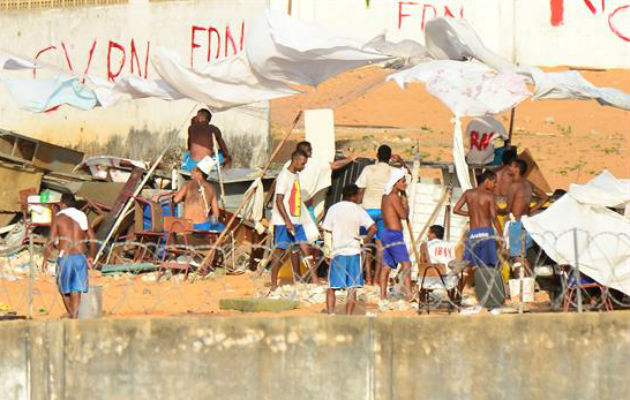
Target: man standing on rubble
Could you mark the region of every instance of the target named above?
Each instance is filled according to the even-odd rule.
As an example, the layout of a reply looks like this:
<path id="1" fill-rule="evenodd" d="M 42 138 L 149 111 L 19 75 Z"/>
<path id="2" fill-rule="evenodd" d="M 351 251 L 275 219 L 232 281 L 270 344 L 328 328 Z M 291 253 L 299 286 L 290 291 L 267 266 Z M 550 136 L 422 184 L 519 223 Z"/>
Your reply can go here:
<path id="1" fill-rule="evenodd" d="M 218 160 L 215 160 L 220 164 L 225 164 L 226 167 L 230 167 L 232 163 L 232 159 L 219 128 L 210 123 L 212 116 L 211 112 L 207 109 L 200 109 L 196 116 L 192 118 L 190 127 L 188 129 L 188 150 L 184 156 L 180 167 L 182 170 L 192 172 L 197 164 L 205 157 L 208 156 L 214 159 L 216 156 L 214 146 L 215 140 L 219 147 L 218 152 Z"/>
<path id="2" fill-rule="evenodd" d="M 197 164 L 192 173 L 192 179 L 186 182 L 182 187 L 175 195 L 173 200 L 176 204 L 184 201 L 184 218 L 191 220 L 193 223 L 193 229 L 201 231 L 222 231 L 225 227 L 218 221 L 219 213 L 217 194 L 214 188 L 207 180 L 208 175 L 216 165 L 216 161 L 207 156 Z"/>
<path id="3" fill-rule="evenodd" d="M 522 216 L 531 214 L 542 208 L 549 198 L 546 193 L 528 181 L 525 177 L 528 167 L 526 162 L 521 159 L 516 159 L 511 164 L 509 170 L 512 177 L 512 182 L 509 187 L 507 203 L 507 208 L 498 212 L 505 215 L 511 214 L 510 219 L 505 228 L 505 235 L 509 245 L 510 254 L 510 258 L 520 260 L 526 265 L 526 260 L 521 258 L 523 255 L 532 244 L 531 236 L 525 230 L 521 221 Z M 534 194 L 539 198 L 537 202 L 532 208 L 531 205 Z"/>
<path id="4" fill-rule="evenodd" d="M 299 174 L 304 168 L 307 161 L 307 156 L 302 150 L 295 150 L 291 156 L 291 162 L 287 168 L 283 168 L 276 179 L 275 192 L 271 221 L 274 227 L 274 250 L 272 256 L 271 287 L 272 292 L 277 288 L 277 277 L 283 257 L 287 250 L 301 252 L 311 274 L 311 282 L 317 284 L 319 283 L 310 248 L 304 229 L 300 222 L 304 206 L 302 196 Z M 299 265 L 293 265 L 294 276 L 300 276 Z"/>
<path id="5" fill-rule="evenodd" d="M 48 256 L 53 247 L 59 248 L 59 253 L 57 264 L 57 283 L 69 318 L 77 319 L 81 298 L 81 293 L 88 293 L 88 266 L 96 249 L 95 235 L 88 223 L 87 215 L 75 207 L 76 202 L 73 194 L 63 193 L 60 205 L 61 210 L 57 213 L 51 225 L 50 236 L 44 254 L 42 270 L 46 270 Z"/>

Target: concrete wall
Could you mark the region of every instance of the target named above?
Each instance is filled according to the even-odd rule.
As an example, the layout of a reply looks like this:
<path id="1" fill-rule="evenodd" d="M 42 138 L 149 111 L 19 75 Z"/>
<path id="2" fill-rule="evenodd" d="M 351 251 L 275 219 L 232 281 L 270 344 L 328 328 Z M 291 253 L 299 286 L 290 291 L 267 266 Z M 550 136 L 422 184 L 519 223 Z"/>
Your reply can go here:
<path id="1" fill-rule="evenodd" d="M 630 68 L 630 0 L 403 0 L 292 0 L 293 15 L 320 23 L 350 35 L 367 40 L 384 31 L 394 40 L 408 38 L 424 42 L 424 24 L 432 18 L 448 15 L 468 20 L 488 47 L 509 59 L 520 63 L 545 66 L 564 65 L 604 68 Z M 272 7 L 286 12 L 288 0 L 271 0 Z"/>
<path id="2" fill-rule="evenodd" d="M 406 318 L 329 317 L 293 318 L 190 318 L 31 322 L 4 322 L 0 327 L 0 389 L 3 399 L 143 399 L 147 398 L 296 399 L 528 399 L 627 399 L 630 395 L 630 314 L 626 312 L 609 313 L 452 317 Z"/>
<path id="3" fill-rule="evenodd" d="M 27 11 L 0 11 L 0 50 L 39 60 L 58 69 L 37 71 L 37 76 L 52 76 L 68 69 L 114 80 L 119 76 L 131 74 L 151 78 L 157 77 L 151 65 L 150 55 L 157 45 L 176 50 L 187 64 L 197 66 L 232 55 L 241 50 L 248 19 L 263 12 L 268 6 L 267 0 L 192 0 L 153 2 L 146 0 L 129 0 L 128 4 Z M 43 114 L 31 114 L 17 108 L 4 87 L 0 84 L 0 119 L 2 127 L 62 144 L 75 144 L 82 141 L 104 140 L 115 134 L 126 135 L 132 127 L 158 133 L 187 127 L 191 111 L 198 108 L 194 102 L 187 100 L 169 102 L 153 99 L 146 99 L 124 102 L 108 109 L 96 109 L 87 112 L 64 107 L 57 111 Z M 256 135 L 252 143 L 258 145 L 266 157 L 269 129 L 269 105 L 265 102 L 216 114 L 213 122 L 222 128 L 227 137 L 238 134 Z M 34 74 L 29 71 L 24 73 L 7 72 L 6 76 L 31 78 Z"/>

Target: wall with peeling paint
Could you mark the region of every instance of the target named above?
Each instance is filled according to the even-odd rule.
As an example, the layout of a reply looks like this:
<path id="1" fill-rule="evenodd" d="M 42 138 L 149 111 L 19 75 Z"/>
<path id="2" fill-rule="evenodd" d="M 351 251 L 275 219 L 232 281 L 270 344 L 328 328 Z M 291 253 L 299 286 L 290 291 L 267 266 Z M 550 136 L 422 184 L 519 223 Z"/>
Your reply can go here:
<path id="1" fill-rule="evenodd" d="M 605 313 L 460 316 L 421 318 L 315 317 L 307 318 L 189 318 L 30 322 L 3 322 L 0 331 L 0 390 L 3 399 L 144 399 L 163 398 L 200 399 L 204 398 L 237 399 L 441 399 L 629 399 L 630 312 Z"/>

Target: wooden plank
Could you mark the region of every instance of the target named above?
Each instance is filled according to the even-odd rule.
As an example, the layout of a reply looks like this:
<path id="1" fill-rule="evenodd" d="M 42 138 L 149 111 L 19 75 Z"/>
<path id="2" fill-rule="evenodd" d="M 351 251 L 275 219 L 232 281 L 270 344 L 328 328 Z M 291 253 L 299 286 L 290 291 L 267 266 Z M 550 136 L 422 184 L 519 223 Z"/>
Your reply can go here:
<path id="1" fill-rule="evenodd" d="M 130 177 L 124 185 L 112 207 L 111 211 L 107 215 L 104 220 L 100 225 L 96 233 L 97 240 L 104 240 L 114 225 L 118 216 L 133 193 L 142 177 L 145 170 L 138 168 L 133 168 Z M 92 200 L 98 200 L 97 198 Z"/>
<path id="2" fill-rule="evenodd" d="M 28 169 L 8 164 L 0 163 L 0 182 L 4 182 L 5 184 L 0 185 L 0 211 L 7 212 L 17 212 L 21 211 L 19 192 L 24 189 L 35 188 L 38 194 L 39 193 L 42 177 L 42 173 L 36 171 L 32 169 Z"/>

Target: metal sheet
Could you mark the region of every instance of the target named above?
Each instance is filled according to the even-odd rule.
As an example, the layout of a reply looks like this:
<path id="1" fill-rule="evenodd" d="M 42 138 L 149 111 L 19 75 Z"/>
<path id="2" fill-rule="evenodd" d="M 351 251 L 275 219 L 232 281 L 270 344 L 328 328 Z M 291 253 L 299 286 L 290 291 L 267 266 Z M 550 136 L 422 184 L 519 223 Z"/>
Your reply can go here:
<path id="1" fill-rule="evenodd" d="M 35 188 L 39 194 L 42 177 L 42 173 L 38 172 L 31 168 L 26 168 L 10 164 L 0 163 L 0 180 L 3 184 L 0 185 L 0 211 L 7 212 L 19 212 L 21 209 L 19 196 L 19 192 L 24 189 Z"/>

